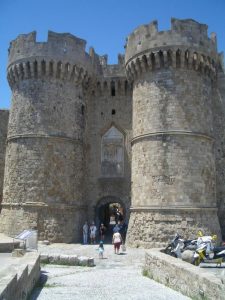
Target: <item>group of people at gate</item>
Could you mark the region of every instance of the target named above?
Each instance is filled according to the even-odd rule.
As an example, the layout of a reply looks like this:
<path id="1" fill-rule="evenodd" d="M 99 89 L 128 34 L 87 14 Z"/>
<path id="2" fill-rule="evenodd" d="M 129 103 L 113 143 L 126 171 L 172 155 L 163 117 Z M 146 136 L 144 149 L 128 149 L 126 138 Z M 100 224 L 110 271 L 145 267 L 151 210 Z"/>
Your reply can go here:
<path id="1" fill-rule="evenodd" d="M 90 243 L 90 244 L 94 244 L 96 243 L 97 233 L 99 236 L 99 240 L 104 241 L 105 239 L 106 232 L 110 230 L 102 223 L 101 222 L 100 226 L 98 230 L 94 222 L 91 223 L 89 227 L 87 220 L 83 226 L 83 243 L 84 245 Z M 123 240 L 125 241 L 126 233 L 127 229 L 127 225 L 123 220 L 113 226 L 112 233 L 113 235 L 115 232 L 119 232 L 121 235 Z"/>
<path id="2" fill-rule="evenodd" d="M 83 243 L 84 245 L 89 243 L 91 244 L 95 244 L 96 242 L 97 232 L 99 235 L 99 241 L 100 239 L 99 248 L 99 258 L 103 258 L 104 245 L 103 244 L 105 239 L 105 235 L 107 230 L 106 226 L 102 222 L 98 230 L 94 222 L 92 222 L 89 227 L 87 220 L 83 226 Z M 119 255 L 120 246 L 125 243 L 125 242 L 127 227 L 126 223 L 122 220 L 122 221 L 116 223 L 114 227 L 113 226 L 112 239 L 112 243 L 114 246 L 114 252 Z"/>

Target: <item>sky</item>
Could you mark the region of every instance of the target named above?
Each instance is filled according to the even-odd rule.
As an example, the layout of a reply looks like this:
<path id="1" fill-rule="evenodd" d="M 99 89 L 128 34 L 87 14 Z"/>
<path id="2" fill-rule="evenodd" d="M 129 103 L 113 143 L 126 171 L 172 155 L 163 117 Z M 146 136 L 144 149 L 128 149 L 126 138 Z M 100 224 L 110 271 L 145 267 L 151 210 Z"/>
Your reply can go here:
<path id="1" fill-rule="evenodd" d="M 126 37 L 138 26 L 149 23 L 154 20 L 158 20 L 158 27 L 160 31 L 170 29 L 170 21 L 172 17 L 180 19 L 193 19 L 197 21 L 208 25 L 208 33 L 217 32 L 218 52 L 225 52 L 225 0 L 135 0 L 61 0 L 0 0 L 0 109 L 9 108 L 11 100 L 11 92 L 6 79 L 7 60 L 9 43 L 20 34 L 37 31 L 37 41 L 46 41 L 48 29 L 59 33 L 68 32 L 87 41 L 87 52 L 90 47 L 94 47 L 95 51 L 100 55 L 108 54 L 108 62 L 112 64 L 117 63 L 117 57 L 118 53 L 124 53 L 124 46 Z"/>

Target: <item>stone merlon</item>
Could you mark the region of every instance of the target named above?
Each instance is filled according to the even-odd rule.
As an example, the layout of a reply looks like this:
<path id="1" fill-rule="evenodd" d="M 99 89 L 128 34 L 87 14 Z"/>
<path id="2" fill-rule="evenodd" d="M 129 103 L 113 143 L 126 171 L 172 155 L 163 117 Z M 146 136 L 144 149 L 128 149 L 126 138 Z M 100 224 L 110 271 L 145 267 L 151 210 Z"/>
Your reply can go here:
<path id="1" fill-rule="evenodd" d="M 36 42 L 36 33 L 35 31 L 28 34 L 19 35 L 16 39 L 11 42 L 9 50 L 9 54 L 8 67 L 9 67 L 13 64 L 17 64 L 25 60 L 30 61 L 38 60 L 53 61 L 79 65 L 77 66 L 82 67 L 90 73 L 93 72 L 98 62 L 98 57 L 95 53 L 93 48 L 89 55 L 85 50 L 86 45 L 86 41 L 82 39 L 76 37 L 68 33 L 57 33 L 50 31 L 48 33 L 48 38 L 47 42 Z"/>
<path id="2" fill-rule="evenodd" d="M 171 20 L 171 30 L 165 31 L 158 31 L 158 26 L 157 21 L 154 21 L 149 24 L 140 26 L 129 35 L 127 39 L 126 52 L 126 56 L 125 58 L 126 62 L 134 56 L 138 54 L 150 50 L 154 51 L 168 49 L 178 48 L 186 50 L 190 48 L 194 51 L 200 52 L 215 59 L 217 55 L 217 49 L 216 38 L 215 33 L 211 34 L 211 38 L 208 37 L 207 32 L 207 25 L 199 23 L 191 19 L 180 20 L 173 18 Z"/>
<path id="3" fill-rule="evenodd" d="M 48 64 L 52 62 L 56 65 L 61 65 L 63 69 L 66 66 L 75 66 L 87 72 L 89 76 L 96 75 L 102 75 L 108 77 L 112 76 L 116 77 L 125 76 L 124 67 L 124 55 L 118 54 L 118 64 L 110 65 L 107 62 L 107 55 L 99 56 L 91 46 L 88 54 L 85 50 L 86 46 L 86 41 L 75 36 L 69 33 L 57 33 L 50 31 L 48 33 L 48 37 L 47 42 L 36 42 L 36 31 L 27 34 L 22 34 L 10 43 L 8 65 L 8 72 L 13 66 L 17 65 L 17 73 L 24 68 L 23 64 L 32 64 L 36 62 L 41 66 L 41 63 Z"/>

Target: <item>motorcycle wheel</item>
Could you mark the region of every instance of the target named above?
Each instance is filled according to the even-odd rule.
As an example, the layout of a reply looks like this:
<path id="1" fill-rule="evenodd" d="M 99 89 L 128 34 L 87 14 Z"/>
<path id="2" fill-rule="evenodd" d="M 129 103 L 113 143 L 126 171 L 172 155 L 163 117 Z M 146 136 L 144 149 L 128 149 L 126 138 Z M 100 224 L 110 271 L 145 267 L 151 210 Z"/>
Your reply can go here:
<path id="1" fill-rule="evenodd" d="M 164 250 L 164 253 L 173 257 L 177 258 L 177 256 L 173 251 L 172 253 L 172 248 L 173 247 L 169 246 Z"/>
<path id="2" fill-rule="evenodd" d="M 200 257 L 197 257 L 193 259 L 193 265 L 198 266 L 200 266 L 198 265 L 202 262 L 201 261 Z"/>
<path id="3" fill-rule="evenodd" d="M 165 250 L 165 254 L 171 255 L 171 251 L 172 249 L 169 245 Z"/>
<path id="4" fill-rule="evenodd" d="M 177 255 L 173 252 L 172 252 L 169 254 L 173 257 L 177 258 Z"/>

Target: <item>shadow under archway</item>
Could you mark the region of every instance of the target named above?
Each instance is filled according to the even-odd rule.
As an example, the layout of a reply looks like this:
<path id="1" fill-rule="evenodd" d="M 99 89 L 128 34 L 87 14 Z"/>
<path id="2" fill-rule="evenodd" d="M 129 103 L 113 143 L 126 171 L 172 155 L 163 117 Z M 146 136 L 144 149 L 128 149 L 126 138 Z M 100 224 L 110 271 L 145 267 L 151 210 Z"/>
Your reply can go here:
<path id="1" fill-rule="evenodd" d="M 95 216 L 95 220 L 98 230 L 100 226 L 103 223 L 106 228 L 106 230 L 104 240 L 105 243 L 111 243 L 112 241 L 113 229 L 117 223 L 118 224 L 119 224 L 126 220 L 126 209 L 125 205 L 121 199 L 116 197 L 110 196 L 100 199 L 96 207 Z M 101 237 L 99 234 L 99 239 L 100 241 Z"/>

